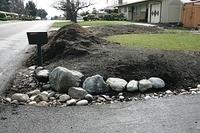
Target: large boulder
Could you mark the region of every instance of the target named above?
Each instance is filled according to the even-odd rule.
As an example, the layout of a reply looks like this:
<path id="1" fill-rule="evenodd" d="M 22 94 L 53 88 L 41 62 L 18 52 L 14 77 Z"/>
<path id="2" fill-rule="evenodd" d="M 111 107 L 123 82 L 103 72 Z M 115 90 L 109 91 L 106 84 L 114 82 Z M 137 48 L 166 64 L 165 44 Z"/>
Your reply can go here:
<path id="1" fill-rule="evenodd" d="M 150 81 L 146 79 L 142 79 L 144 80 L 140 80 L 139 83 L 139 90 L 142 92 L 144 92 L 152 88 L 152 85 L 151 81 Z"/>
<path id="2" fill-rule="evenodd" d="M 103 79 L 103 77 L 99 75 L 94 75 L 96 76 L 89 77 L 84 81 L 83 85 L 83 89 L 85 89 L 88 93 L 93 94 L 100 94 L 105 93 L 109 91 L 109 87 L 108 89 L 107 85 Z"/>
<path id="3" fill-rule="evenodd" d="M 111 89 L 115 91 L 120 92 L 124 90 L 127 84 L 127 81 L 123 80 L 125 79 L 115 78 L 108 78 L 106 82 Z"/>
<path id="4" fill-rule="evenodd" d="M 68 95 L 72 97 L 77 99 L 81 99 L 86 98 L 84 97 L 88 94 L 87 91 L 82 88 L 78 87 L 71 87 L 70 89 L 69 87 L 68 94 Z"/>
<path id="5" fill-rule="evenodd" d="M 52 88 L 59 92 L 65 93 L 65 92 L 67 93 L 69 88 L 72 87 L 77 87 L 79 86 L 84 75 L 81 73 L 77 71 L 70 70 L 63 67 L 59 67 L 55 68 L 50 74 L 49 77 L 49 81 L 51 85 Z"/>
<path id="6" fill-rule="evenodd" d="M 150 79 L 149 77 L 149 81 L 151 81 L 153 88 L 158 89 L 164 88 L 165 87 L 165 83 L 164 80 L 163 80 L 160 78 L 155 77 L 151 77 Z"/>
<path id="7" fill-rule="evenodd" d="M 138 91 L 139 90 L 138 85 L 138 81 L 134 80 L 131 80 L 127 85 L 127 91 L 132 92 Z"/>

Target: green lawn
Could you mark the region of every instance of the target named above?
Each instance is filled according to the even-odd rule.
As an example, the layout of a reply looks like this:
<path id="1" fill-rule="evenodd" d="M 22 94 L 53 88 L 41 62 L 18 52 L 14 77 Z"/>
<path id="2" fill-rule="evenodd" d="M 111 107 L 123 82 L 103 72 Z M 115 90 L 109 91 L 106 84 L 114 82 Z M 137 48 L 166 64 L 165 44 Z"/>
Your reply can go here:
<path id="1" fill-rule="evenodd" d="M 132 22 L 124 21 L 81 21 L 77 23 L 82 26 L 94 26 L 92 27 L 97 26 L 102 26 L 117 25 L 123 25 L 132 24 Z M 54 26 L 52 27 L 59 28 L 63 26 L 72 23 L 70 21 L 62 22 L 64 21 L 60 22 L 56 22 L 52 25 Z"/>
<path id="2" fill-rule="evenodd" d="M 134 34 L 122 35 L 118 35 L 107 37 L 107 40 L 115 42 L 118 42 L 124 45 L 132 47 L 133 47 L 154 48 L 166 50 L 190 50 L 195 51 L 200 50 L 200 35 L 196 35 L 191 33 L 182 32 L 170 33 L 165 32 L 167 33 L 159 34 Z"/>

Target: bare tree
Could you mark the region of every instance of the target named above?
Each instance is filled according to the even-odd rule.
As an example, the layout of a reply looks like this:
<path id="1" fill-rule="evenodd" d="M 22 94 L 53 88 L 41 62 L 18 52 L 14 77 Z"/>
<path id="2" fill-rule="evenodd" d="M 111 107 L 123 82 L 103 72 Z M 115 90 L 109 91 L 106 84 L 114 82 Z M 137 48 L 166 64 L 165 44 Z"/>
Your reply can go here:
<path id="1" fill-rule="evenodd" d="M 70 19 L 73 22 L 77 23 L 77 15 L 79 10 L 86 8 L 92 5 L 90 2 L 84 2 L 88 0 L 61 0 L 57 3 L 58 4 L 53 7 L 56 8 L 56 9 L 64 11 L 66 19 Z"/>

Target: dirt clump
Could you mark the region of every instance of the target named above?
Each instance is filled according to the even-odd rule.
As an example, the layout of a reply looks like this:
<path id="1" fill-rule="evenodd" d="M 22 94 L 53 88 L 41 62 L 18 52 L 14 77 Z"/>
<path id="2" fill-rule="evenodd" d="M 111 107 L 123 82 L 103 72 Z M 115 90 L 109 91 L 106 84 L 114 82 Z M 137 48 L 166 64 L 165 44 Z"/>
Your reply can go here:
<path id="1" fill-rule="evenodd" d="M 78 57 L 94 53 L 96 52 L 107 44 L 108 42 L 105 40 L 93 35 L 94 34 L 89 33 L 88 31 L 77 24 L 71 24 L 63 27 L 51 36 L 49 42 L 42 47 L 42 50 L 44 58 L 44 62 L 49 63 L 59 59 L 77 57 L 78 55 Z M 37 58 L 35 52 L 34 52 L 30 59 L 27 61 L 28 65 L 36 64 L 35 63 Z"/>

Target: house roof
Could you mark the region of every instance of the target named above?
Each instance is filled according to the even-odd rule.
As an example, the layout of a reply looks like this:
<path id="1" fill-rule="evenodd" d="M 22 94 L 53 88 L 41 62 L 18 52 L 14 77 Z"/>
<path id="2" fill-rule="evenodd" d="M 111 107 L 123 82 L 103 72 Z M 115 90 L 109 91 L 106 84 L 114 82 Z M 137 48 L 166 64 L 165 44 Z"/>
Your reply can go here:
<path id="1" fill-rule="evenodd" d="M 119 7 L 122 6 L 130 5 L 131 4 L 143 2 L 147 1 L 149 0 L 134 0 L 133 2 L 121 4 L 117 6 Z"/>
<path id="2" fill-rule="evenodd" d="M 124 6 L 128 5 L 142 2 L 148 1 L 150 0 L 134 0 L 133 2 L 121 4 L 119 5 L 117 5 L 117 7 Z M 200 0 L 180 0 L 178 1 L 183 3 L 183 4 L 187 3 L 200 2 Z M 173 1 L 172 2 L 173 4 Z"/>

